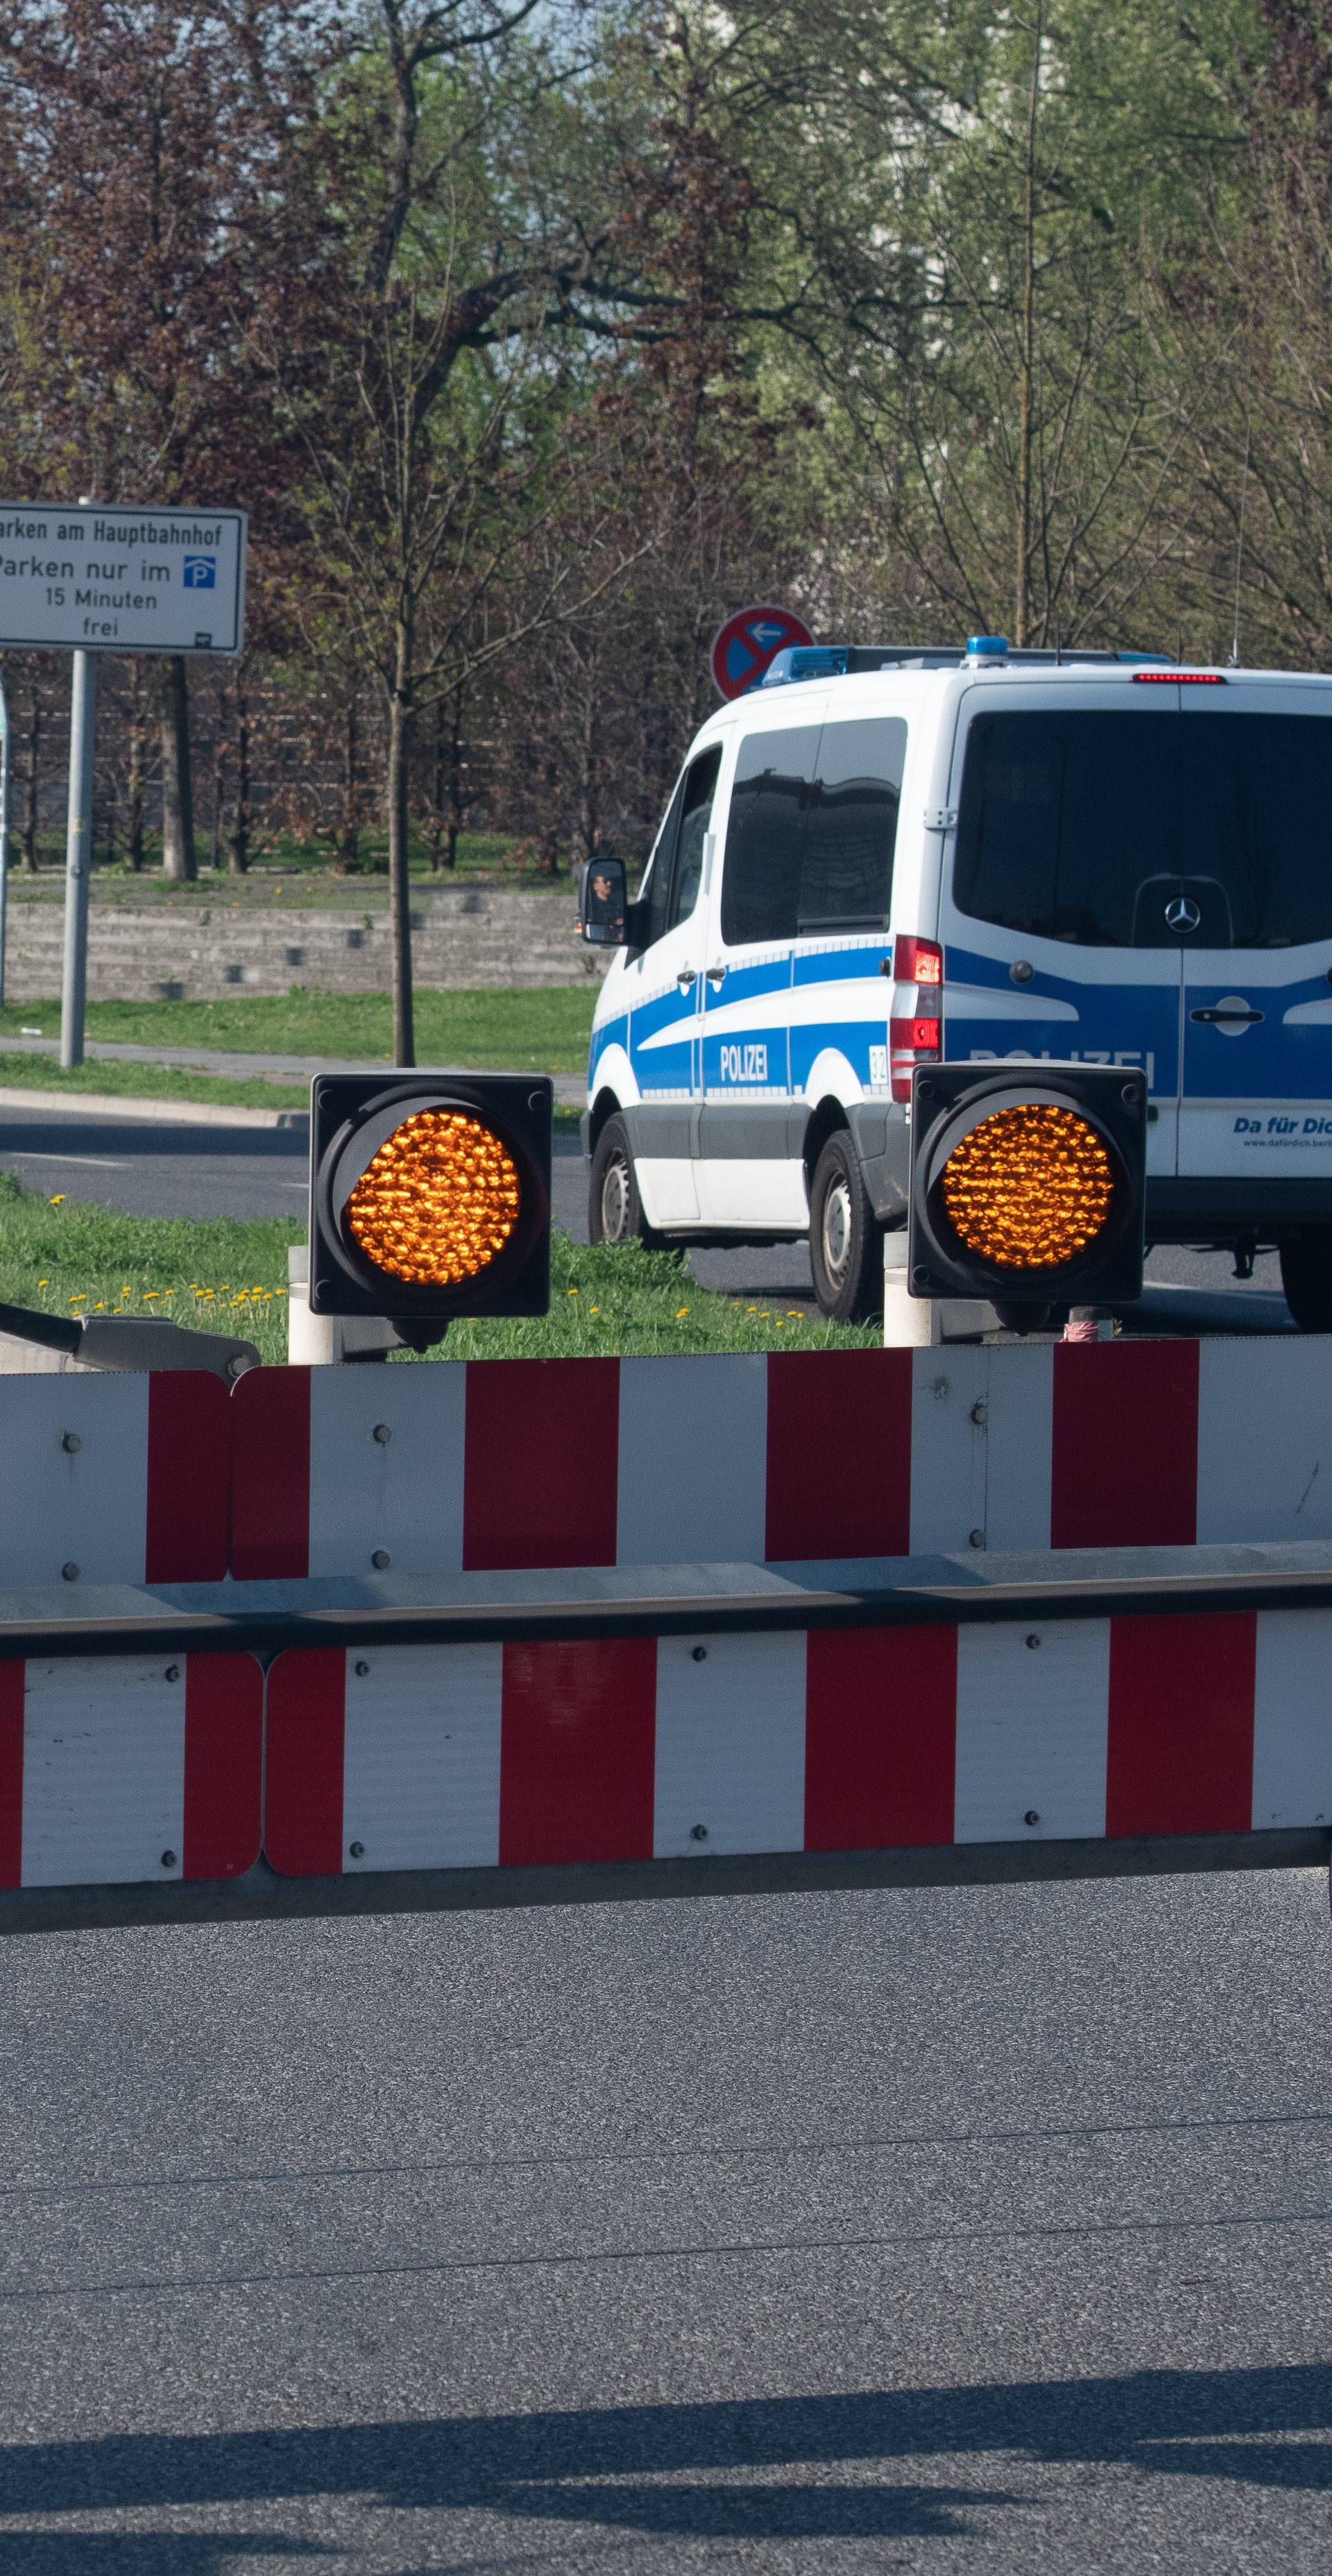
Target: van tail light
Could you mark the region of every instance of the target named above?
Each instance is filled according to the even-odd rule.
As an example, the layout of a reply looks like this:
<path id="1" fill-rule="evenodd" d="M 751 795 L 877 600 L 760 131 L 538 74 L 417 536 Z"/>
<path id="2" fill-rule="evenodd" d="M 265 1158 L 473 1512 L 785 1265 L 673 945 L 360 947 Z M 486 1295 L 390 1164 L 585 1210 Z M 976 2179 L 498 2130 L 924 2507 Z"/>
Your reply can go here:
<path id="1" fill-rule="evenodd" d="M 889 1023 L 891 1094 L 895 1102 L 909 1102 L 911 1094 L 911 1078 L 915 1065 L 939 1061 L 941 1049 L 941 1021 L 936 1017 L 917 1017 L 891 1018 Z"/>
<path id="2" fill-rule="evenodd" d="M 937 943 L 909 935 L 898 935 L 894 947 L 893 975 L 896 982 L 938 988 L 943 982 L 943 950 Z"/>

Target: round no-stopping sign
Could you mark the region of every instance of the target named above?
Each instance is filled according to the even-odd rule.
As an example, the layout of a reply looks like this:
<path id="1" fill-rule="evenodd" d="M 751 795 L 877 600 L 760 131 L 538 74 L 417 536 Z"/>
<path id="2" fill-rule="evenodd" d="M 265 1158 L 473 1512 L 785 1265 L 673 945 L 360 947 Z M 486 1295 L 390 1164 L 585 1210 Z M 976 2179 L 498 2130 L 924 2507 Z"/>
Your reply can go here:
<path id="1" fill-rule="evenodd" d="M 723 699 L 734 700 L 759 684 L 776 654 L 789 645 L 810 645 L 814 640 L 806 624 L 790 610 L 762 604 L 737 612 L 720 627 L 713 641 L 710 658 L 713 681 Z"/>

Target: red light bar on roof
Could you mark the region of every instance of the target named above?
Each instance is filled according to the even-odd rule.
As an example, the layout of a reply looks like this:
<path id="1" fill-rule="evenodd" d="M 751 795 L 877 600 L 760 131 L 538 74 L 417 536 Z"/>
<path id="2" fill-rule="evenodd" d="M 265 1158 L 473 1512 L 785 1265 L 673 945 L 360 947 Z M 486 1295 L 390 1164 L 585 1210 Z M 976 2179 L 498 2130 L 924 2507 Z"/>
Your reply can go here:
<path id="1" fill-rule="evenodd" d="M 1226 685 L 1225 677 L 1221 674 L 1197 671 L 1165 670 L 1138 670 L 1132 674 L 1134 683 L 1184 685 Z"/>

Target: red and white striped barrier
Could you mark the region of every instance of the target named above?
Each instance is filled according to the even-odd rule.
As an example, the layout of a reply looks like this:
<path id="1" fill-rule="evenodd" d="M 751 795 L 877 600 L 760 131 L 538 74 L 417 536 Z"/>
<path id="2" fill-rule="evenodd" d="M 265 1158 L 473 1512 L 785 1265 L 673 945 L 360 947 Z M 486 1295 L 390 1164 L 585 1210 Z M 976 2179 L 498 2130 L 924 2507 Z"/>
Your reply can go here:
<path id="1" fill-rule="evenodd" d="M 12 1376 L 3 1380 L 4 1474 L 0 1481 L 0 1589 L 79 1582 L 112 1583 L 219 1581 L 227 1572 L 229 1461 L 229 1391 L 220 1379 L 203 1371 Z"/>
<path id="2" fill-rule="evenodd" d="M 0 1887 L 12 1888 L 226 1879 L 247 1871 L 259 1856 L 264 1675 L 249 1653 L 225 1651 L 169 1657 L 78 1656 L 0 1662 Z"/>
<path id="3" fill-rule="evenodd" d="M 269 1672 L 264 1849 L 273 1867 L 289 1875 L 614 1861 L 712 1854 L 855 1851 L 976 1843 L 1228 1833 L 1327 1824 L 1332 1815 L 1332 1728 L 1327 1719 L 1332 1612 L 1317 1610 L 882 1628 L 284 1652 Z"/>
<path id="4" fill-rule="evenodd" d="M 252 1577 L 770 1560 L 917 1554 L 966 1548 L 1039 1549 L 1332 1537 L 1332 1340 L 1294 1337 L 642 1359 L 600 1359 L 251 1371 L 233 1392 L 232 1573 Z"/>

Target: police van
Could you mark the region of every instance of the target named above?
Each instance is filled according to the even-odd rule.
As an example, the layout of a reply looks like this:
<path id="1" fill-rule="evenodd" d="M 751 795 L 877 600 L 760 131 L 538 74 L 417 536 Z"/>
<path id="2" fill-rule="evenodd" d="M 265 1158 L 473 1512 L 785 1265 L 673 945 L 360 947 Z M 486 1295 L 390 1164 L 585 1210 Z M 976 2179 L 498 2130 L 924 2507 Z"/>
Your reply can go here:
<path id="1" fill-rule="evenodd" d="M 881 1299 L 884 1231 L 906 1223 L 912 1068 L 933 1060 L 1141 1066 L 1149 1084 L 1147 1241 L 1235 1248 L 1243 1271 L 1257 1246 L 1277 1246 L 1291 1313 L 1305 1329 L 1332 1330 L 1332 679 L 1275 672 L 1179 668 L 1156 657 L 1015 650 L 988 636 L 959 649 L 798 647 L 779 653 L 760 689 L 713 715 L 695 739 L 661 825 L 637 902 L 628 902 L 621 861 L 596 859 L 580 905 L 582 937 L 617 947 L 595 1011 L 585 1123 L 592 1239 L 730 1245 L 809 1239 L 816 1296 L 828 1316 L 866 1317 Z"/>

